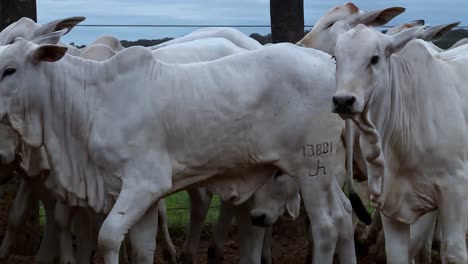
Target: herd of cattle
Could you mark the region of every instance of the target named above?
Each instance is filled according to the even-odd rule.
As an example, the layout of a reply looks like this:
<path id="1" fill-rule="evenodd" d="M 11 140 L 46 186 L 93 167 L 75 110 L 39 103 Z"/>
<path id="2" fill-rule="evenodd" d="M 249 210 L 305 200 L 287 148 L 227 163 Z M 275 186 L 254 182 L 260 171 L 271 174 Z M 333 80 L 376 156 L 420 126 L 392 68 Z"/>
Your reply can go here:
<path id="1" fill-rule="evenodd" d="M 7 259 L 13 250 L 18 229 L 23 225 L 33 204 L 41 199 L 46 212 L 46 224 L 37 263 L 89 263 L 93 250 L 99 250 L 106 264 L 114 264 L 126 259 L 120 250 L 123 243 L 131 249 L 131 263 L 153 263 L 158 225 L 162 232 L 164 252 L 169 263 L 192 263 L 197 255 L 202 227 L 213 193 L 222 197 L 220 215 L 208 256 L 210 263 L 221 263 L 227 227 L 235 216 L 239 225 L 240 263 L 271 263 L 272 225 L 281 217 L 297 218 L 302 202 L 309 221 L 310 262 L 315 263 L 332 263 L 335 256 L 343 264 L 357 263 L 354 238 L 356 221 L 352 214 L 368 225 L 368 239 L 383 229 L 388 264 L 430 263 L 432 242 L 439 239 L 442 263 L 468 264 L 466 241 L 468 210 L 468 45 L 462 40 L 446 51 L 429 42 L 440 38 L 459 23 L 430 27 L 419 19 L 391 29 L 384 34 L 373 28 L 387 23 L 406 10 L 400 6 L 364 12 L 350 2 L 327 12 L 297 45 L 286 43 L 264 45 L 232 28 L 204 28 L 156 46 L 123 48 L 113 36 L 102 36 L 81 50 L 60 42 L 60 38 L 85 18 L 81 17 L 64 18 L 42 25 L 24 17 L 0 32 L 0 143 L 0 162 L 8 171 L 0 179 L 3 184 L 13 177 L 21 177 L 21 185 L 10 211 L 8 227 L 0 248 L 0 259 Z M 190 225 L 182 253 L 177 257 L 168 232 L 164 197 L 179 191 L 187 191 L 190 198 Z M 376 211 L 371 219 L 355 190 L 353 171 L 365 182 Z M 73 233 L 78 239 L 76 251 L 72 245 Z M 348 198 L 342 189 L 346 184 Z"/>

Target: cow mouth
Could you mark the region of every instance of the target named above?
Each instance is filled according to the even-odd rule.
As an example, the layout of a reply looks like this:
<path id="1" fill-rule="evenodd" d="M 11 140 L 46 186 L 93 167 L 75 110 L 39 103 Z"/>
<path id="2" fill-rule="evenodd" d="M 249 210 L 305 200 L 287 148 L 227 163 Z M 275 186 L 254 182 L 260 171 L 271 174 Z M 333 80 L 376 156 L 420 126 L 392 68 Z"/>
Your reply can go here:
<path id="1" fill-rule="evenodd" d="M 337 113 L 340 117 L 340 118 L 344 119 L 342 120 L 352 119 L 358 114 L 356 113 L 340 113 L 334 112 Z"/>

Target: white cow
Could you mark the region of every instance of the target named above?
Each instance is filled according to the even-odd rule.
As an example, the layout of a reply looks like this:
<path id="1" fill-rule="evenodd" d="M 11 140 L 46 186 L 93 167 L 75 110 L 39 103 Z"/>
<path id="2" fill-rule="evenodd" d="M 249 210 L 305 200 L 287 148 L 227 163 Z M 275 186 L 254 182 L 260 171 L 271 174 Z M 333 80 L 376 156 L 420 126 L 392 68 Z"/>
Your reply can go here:
<path id="1" fill-rule="evenodd" d="M 369 26 L 380 26 L 391 20 L 395 16 L 404 11 L 404 8 L 398 7 L 388 8 L 365 12 L 360 10 L 353 3 L 349 3 L 332 9 L 326 14 L 320 18 L 312 30 L 300 41 L 296 44 L 324 50 L 334 54 L 334 47 L 337 39 L 340 35 L 362 23 Z M 431 246 L 433 230 L 426 230 L 435 223 L 435 214 L 430 214 L 412 228 L 411 251 L 413 256 L 418 256 L 424 264 L 431 256 Z M 424 32 L 418 37 L 431 41 L 439 39 L 459 23 L 446 24 Z M 377 210 L 372 225 L 367 228 L 365 238 L 371 242 L 376 240 L 380 227 L 380 217 Z M 424 24 L 424 20 L 417 20 L 392 28 L 385 33 L 388 35 L 393 35 L 406 29 Z M 354 148 L 354 158 L 361 170 L 366 171 L 360 158 L 360 148 Z M 357 132 L 356 139 L 359 136 Z"/>
<path id="2" fill-rule="evenodd" d="M 365 11 L 361 10 L 351 2 L 334 8 L 330 10 L 316 22 L 313 28 L 297 44 L 303 46 L 316 48 L 333 55 L 337 37 L 352 28 L 360 24 L 364 24 L 370 26 L 379 26 L 384 25 L 400 14 L 404 12 L 406 8 L 400 7 L 393 7 L 369 11 Z"/>
<path id="3" fill-rule="evenodd" d="M 12 252 L 16 237 L 16 231 L 27 218 L 28 213 L 35 202 L 41 200 L 44 204 L 46 212 L 47 224 L 44 237 L 37 258 L 40 263 L 47 263 L 58 257 L 56 240 L 60 237 L 60 258 L 63 263 L 74 263 L 74 254 L 72 249 L 70 228 L 72 216 L 76 215 L 80 220 L 76 220 L 75 229 L 78 229 L 78 263 L 88 263 L 93 249 L 92 241 L 96 239 L 97 233 L 93 237 L 92 230 L 97 223 L 94 219 L 87 219 L 90 214 L 86 209 L 80 209 L 78 214 L 73 214 L 67 206 L 60 203 L 56 209 L 55 198 L 44 187 L 40 179 L 35 179 L 26 182 L 22 181 L 21 186 L 9 214 L 10 219 L 6 234 L 0 249 L 0 258 L 7 258 Z M 67 33 L 77 24 L 85 19 L 83 17 L 74 17 L 57 20 L 41 26 L 28 18 L 23 18 L 9 26 L 0 33 L 0 43 L 7 44 L 11 42 L 17 37 L 32 38 L 61 29 L 67 29 Z M 83 51 L 82 57 L 97 60 L 104 60 L 116 53 L 103 44 L 96 44 L 86 47 Z M 11 148 L 17 146 L 14 140 L 8 140 L 8 135 L 15 133 L 11 129 L 3 126 L 0 130 L 2 134 L 2 142 L 1 149 L 4 156 L 1 163 L 8 164 L 13 159 L 4 153 L 14 154 L 16 150 Z M 172 260 L 175 260 L 176 253 L 168 234 L 166 221 L 165 208 L 161 205 L 158 210 L 164 214 L 159 216 L 163 233 L 164 249 Z M 106 43 L 117 47 L 118 40 L 110 36 L 105 36 L 98 39 L 93 43 Z M 76 51 L 76 49 L 69 49 L 69 51 Z M 40 156 L 35 156 L 34 160 Z M 29 173 L 30 176 L 36 175 Z M 59 229 L 58 235 L 56 229 Z"/>
<path id="4" fill-rule="evenodd" d="M 212 27 L 208 28 L 204 28 L 196 30 L 189 34 L 182 37 L 167 41 L 157 45 L 149 47 L 152 50 L 159 49 L 159 48 L 190 41 L 199 39 L 210 38 L 223 38 L 229 40 L 237 46 L 244 49 L 248 50 L 252 50 L 259 49 L 263 47 L 259 42 L 252 38 L 244 34 L 238 30 L 233 28 L 223 27 Z"/>
<path id="5" fill-rule="evenodd" d="M 467 263 L 465 236 L 467 213 L 466 204 L 468 185 L 466 150 L 467 137 L 465 134 L 467 122 L 464 116 L 468 113 L 463 102 L 468 93 L 464 88 L 468 80 L 464 70 L 468 63 L 468 49 L 464 46 L 440 53 L 424 40 L 410 40 L 420 36 L 420 28 L 406 30 L 394 36 L 386 36 L 364 26 L 359 26 L 338 38 L 336 49 L 337 68 L 336 77 L 338 91 L 333 99 L 334 111 L 346 118 L 351 118 L 361 129 L 363 139 L 361 143 L 368 162 L 369 174 L 369 189 L 382 214 L 383 227 L 385 232 L 387 260 L 391 263 L 408 263 L 410 258 L 409 253 L 409 225 L 417 221 L 424 214 L 439 208 L 439 221 L 442 231 L 442 258 L 445 263 Z M 451 119 L 445 118 L 450 111 Z M 436 97 L 437 103 L 431 102 Z"/>
<path id="6" fill-rule="evenodd" d="M 153 55 L 164 61 L 172 63 L 182 63 L 214 59 L 228 55 L 243 52 L 246 50 L 237 47 L 230 42 L 224 39 L 219 39 L 213 38 L 209 39 L 197 40 L 173 45 L 167 48 L 159 49 L 153 52 Z M 108 47 L 108 43 L 120 43 L 117 39 L 105 35 L 92 43 L 106 43 L 106 45 L 100 44 L 94 44 L 81 50 L 81 57 L 100 61 L 112 56 L 116 53 Z M 70 261 L 74 255 L 70 247 L 66 246 L 71 244 L 71 234 L 69 234 L 69 226 L 72 215 L 65 205 L 60 205 L 57 210 L 60 210 L 59 217 L 57 220 L 61 229 L 61 244 L 63 255 L 67 256 L 64 261 Z M 82 253 L 78 254 L 83 259 L 89 259 L 92 247 L 90 243 L 86 242 L 87 245 L 90 245 L 89 250 L 84 250 L 87 254 Z M 79 241 L 94 239 L 92 234 L 85 239 Z M 80 214 L 86 217 L 89 213 L 85 211 Z M 90 232 L 85 229 L 80 234 Z M 195 194 L 197 194 L 199 190 L 195 190 Z M 93 221 L 87 220 L 87 224 Z M 117 47 L 119 45 L 110 45 Z M 78 227 L 82 228 L 83 224 Z M 189 230 L 193 231 L 194 227 Z M 194 191 L 191 191 L 192 196 Z M 189 231 L 189 234 L 194 233 Z M 250 250 L 245 251 L 250 253 Z M 51 215 L 49 212 L 47 215 Z M 85 221 L 79 221 L 82 223 Z"/>
<path id="7" fill-rule="evenodd" d="M 2 48 L 0 59 L 13 54 L 18 68 L 6 70 L 4 80 L 0 86 L 4 110 L 24 142 L 31 146 L 46 146 L 58 188 L 69 197 L 86 200 L 97 211 L 107 211 L 112 208 L 99 233 L 99 243 L 104 252 L 106 263 L 116 263 L 123 236 L 143 215 L 147 208 L 162 197 L 197 183 L 219 184 L 242 176 L 256 184 L 249 186 L 241 186 L 230 199 L 239 203 L 245 200 L 277 167 L 299 181 L 306 209 L 311 219 L 315 246 L 314 258 L 326 263 L 331 263 L 336 241 L 340 236 L 340 248 L 348 263 L 355 258 L 352 234 L 337 234 L 335 225 L 347 226 L 339 230 L 352 230 L 350 218 L 350 205 L 339 186 L 332 181 L 334 156 L 343 125 L 329 110 L 329 103 L 324 101 L 334 93 L 333 65 L 327 54 L 286 44 L 270 46 L 255 52 L 247 52 L 210 62 L 181 65 L 170 65 L 157 61 L 147 49 L 140 47 L 125 49 L 112 58 L 102 63 L 83 60 L 65 54 L 65 48 L 49 44 L 59 40 L 52 33 L 49 39 L 43 38 L 36 44 L 21 40 Z M 5 87 L 16 87 L 17 71 L 28 71 L 27 78 L 22 80 L 19 97 L 5 91 Z M 55 78 L 61 78 L 66 84 L 60 92 L 47 83 Z M 29 104 L 9 104 L 10 100 L 21 100 L 23 92 L 29 96 Z M 37 119 L 38 109 L 44 109 L 43 118 Z M 28 113 L 28 123 L 18 113 Z M 34 90 L 30 86 L 28 79 L 34 79 Z M 30 67 L 30 58 L 38 67 Z M 50 93 L 36 91 L 51 88 Z M 73 121 L 64 126 L 63 119 Z M 50 110 L 59 106 L 64 111 Z M 20 54 L 30 54 L 27 59 Z M 58 155 L 65 152 L 72 155 Z"/>

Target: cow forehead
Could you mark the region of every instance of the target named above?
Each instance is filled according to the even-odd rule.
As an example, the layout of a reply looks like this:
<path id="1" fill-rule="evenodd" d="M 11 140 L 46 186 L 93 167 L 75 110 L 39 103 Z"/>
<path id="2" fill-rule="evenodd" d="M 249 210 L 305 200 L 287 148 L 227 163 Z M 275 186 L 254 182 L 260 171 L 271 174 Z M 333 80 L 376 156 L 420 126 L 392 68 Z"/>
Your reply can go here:
<path id="1" fill-rule="evenodd" d="M 337 41 L 336 48 L 337 56 L 344 55 L 362 55 L 362 53 L 373 53 L 377 50 L 379 42 L 379 37 L 374 30 L 364 26 L 359 26 L 350 30 L 339 37 Z"/>

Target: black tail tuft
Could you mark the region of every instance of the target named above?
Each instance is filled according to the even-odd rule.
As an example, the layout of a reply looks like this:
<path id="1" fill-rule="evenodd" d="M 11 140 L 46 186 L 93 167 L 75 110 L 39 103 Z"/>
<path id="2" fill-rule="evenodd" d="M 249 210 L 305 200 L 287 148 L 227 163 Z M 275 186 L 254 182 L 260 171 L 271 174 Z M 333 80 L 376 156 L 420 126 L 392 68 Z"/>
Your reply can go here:
<path id="1" fill-rule="evenodd" d="M 351 203 L 352 207 L 355 212 L 358 219 L 362 222 L 367 225 L 369 225 L 372 223 L 372 219 L 370 215 L 366 209 L 362 201 L 357 193 L 353 192 L 352 191 L 349 195 L 349 199 Z"/>

